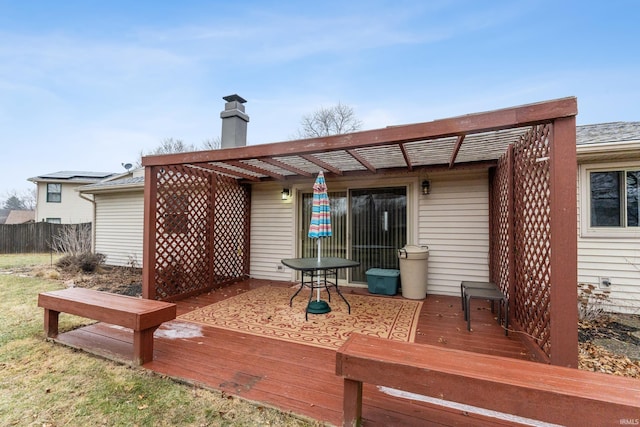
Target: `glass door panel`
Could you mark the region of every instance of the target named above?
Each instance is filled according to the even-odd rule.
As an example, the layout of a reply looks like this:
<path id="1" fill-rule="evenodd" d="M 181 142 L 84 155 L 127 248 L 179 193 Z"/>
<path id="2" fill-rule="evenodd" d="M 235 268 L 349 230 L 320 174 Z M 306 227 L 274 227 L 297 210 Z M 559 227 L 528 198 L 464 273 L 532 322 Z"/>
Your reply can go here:
<path id="1" fill-rule="evenodd" d="M 321 238 L 321 257 L 334 257 L 347 258 L 347 196 L 346 192 L 328 192 L 330 204 L 330 213 L 332 229 L 332 237 Z M 302 193 L 301 220 L 301 238 L 302 242 L 301 247 L 301 257 L 317 257 L 317 239 L 312 239 L 308 237 L 312 208 L 313 193 Z M 339 272 L 339 279 L 346 279 L 346 270 L 342 268 Z"/>
<path id="2" fill-rule="evenodd" d="M 397 250 L 403 247 L 406 243 L 407 228 L 406 211 L 406 187 L 396 188 L 362 189 L 352 190 L 350 194 L 351 236 L 351 258 L 361 263 L 359 267 L 351 269 L 351 282 L 366 282 L 366 271 L 370 268 L 376 268 L 399 269 L 399 262 L 397 256 Z"/>

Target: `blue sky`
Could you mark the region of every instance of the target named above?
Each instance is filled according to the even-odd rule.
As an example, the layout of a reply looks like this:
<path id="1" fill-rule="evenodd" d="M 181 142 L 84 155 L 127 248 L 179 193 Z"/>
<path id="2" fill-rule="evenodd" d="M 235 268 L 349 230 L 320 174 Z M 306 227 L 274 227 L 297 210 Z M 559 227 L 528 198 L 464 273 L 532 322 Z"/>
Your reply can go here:
<path id="1" fill-rule="evenodd" d="M 303 115 L 341 102 L 354 108 L 365 129 L 425 121 L 570 96 L 578 97 L 578 124 L 640 120 L 640 2 L 633 0 L 607 2 L 484 0 L 286 2 L 282 1 L 68 1 L 0 0 L 0 201 L 9 191 L 34 188 L 27 178 L 60 170 L 123 171 L 121 163 L 137 161 L 140 151 L 150 151 L 166 138 L 176 138 L 195 145 L 220 135 L 220 112 L 224 106 L 223 96 L 236 93 L 247 99 L 246 111 L 249 116 L 248 144 L 288 141 L 296 133 Z"/>

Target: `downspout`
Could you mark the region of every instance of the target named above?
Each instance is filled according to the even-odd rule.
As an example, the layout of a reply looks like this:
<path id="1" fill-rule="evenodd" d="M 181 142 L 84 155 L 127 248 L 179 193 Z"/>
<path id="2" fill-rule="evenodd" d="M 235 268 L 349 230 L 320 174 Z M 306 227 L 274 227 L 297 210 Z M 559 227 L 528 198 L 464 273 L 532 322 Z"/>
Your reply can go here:
<path id="1" fill-rule="evenodd" d="M 92 227 L 91 231 L 92 235 L 92 245 L 91 243 L 92 252 L 95 253 L 96 231 L 96 208 L 95 195 L 91 198 L 86 197 L 82 192 L 79 192 L 79 196 L 83 199 L 88 201 L 92 203 L 93 207 L 92 212 Z"/>

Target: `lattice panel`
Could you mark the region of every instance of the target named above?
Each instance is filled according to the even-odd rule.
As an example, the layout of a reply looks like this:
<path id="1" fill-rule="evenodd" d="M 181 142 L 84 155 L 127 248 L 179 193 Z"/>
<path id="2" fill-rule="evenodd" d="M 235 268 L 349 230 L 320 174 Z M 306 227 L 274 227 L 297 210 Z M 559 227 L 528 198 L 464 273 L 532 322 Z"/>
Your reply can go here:
<path id="1" fill-rule="evenodd" d="M 513 305 L 515 318 L 527 334 L 532 336 L 543 351 L 550 357 L 550 275 L 551 271 L 550 260 L 551 241 L 550 230 L 550 187 L 549 136 L 551 124 L 536 126 L 514 145 L 514 204 L 515 268 L 516 292 Z"/>
<path id="2" fill-rule="evenodd" d="M 167 166 L 160 169 L 157 179 L 155 279 L 156 298 L 165 300 L 175 296 L 207 287 L 210 281 L 207 264 L 211 253 L 212 210 L 209 205 L 211 198 L 211 172 L 178 166 Z"/>
<path id="3" fill-rule="evenodd" d="M 491 278 L 501 289 L 510 301 L 511 299 L 509 283 L 511 264 L 510 256 L 512 249 L 510 246 L 510 233 L 513 233 L 512 224 L 513 209 L 511 200 L 512 194 L 512 167 L 511 169 L 512 158 L 511 151 L 509 150 L 498 160 L 498 165 L 492 179 L 492 188 L 491 211 L 492 220 L 491 259 Z"/>
<path id="4" fill-rule="evenodd" d="M 214 240 L 213 257 L 214 283 L 219 284 L 241 277 L 247 276 L 249 272 L 249 219 L 250 215 L 249 190 L 246 186 L 241 186 L 232 178 L 221 176 L 216 176 L 216 185 L 214 211 Z"/>
<path id="5" fill-rule="evenodd" d="M 155 290 L 157 299 L 167 300 L 201 292 L 216 287 L 227 281 L 246 275 L 248 268 L 248 221 L 249 192 L 233 180 L 206 170 L 179 165 L 160 167 L 157 177 L 155 235 L 156 239 L 155 256 Z"/>

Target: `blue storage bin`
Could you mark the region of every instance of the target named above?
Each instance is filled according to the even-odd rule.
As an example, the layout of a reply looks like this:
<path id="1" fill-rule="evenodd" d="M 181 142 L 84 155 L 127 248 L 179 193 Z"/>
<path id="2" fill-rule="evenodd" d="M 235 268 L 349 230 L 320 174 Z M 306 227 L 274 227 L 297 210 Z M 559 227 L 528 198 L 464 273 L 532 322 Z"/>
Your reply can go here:
<path id="1" fill-rule="evenodd" d="M 372 268 L 366 271 L 368 289 L 370 293 L 389 295 L 395 295 L 397 292 L 400 274 L 400 270 L 391 269 Z"/>

